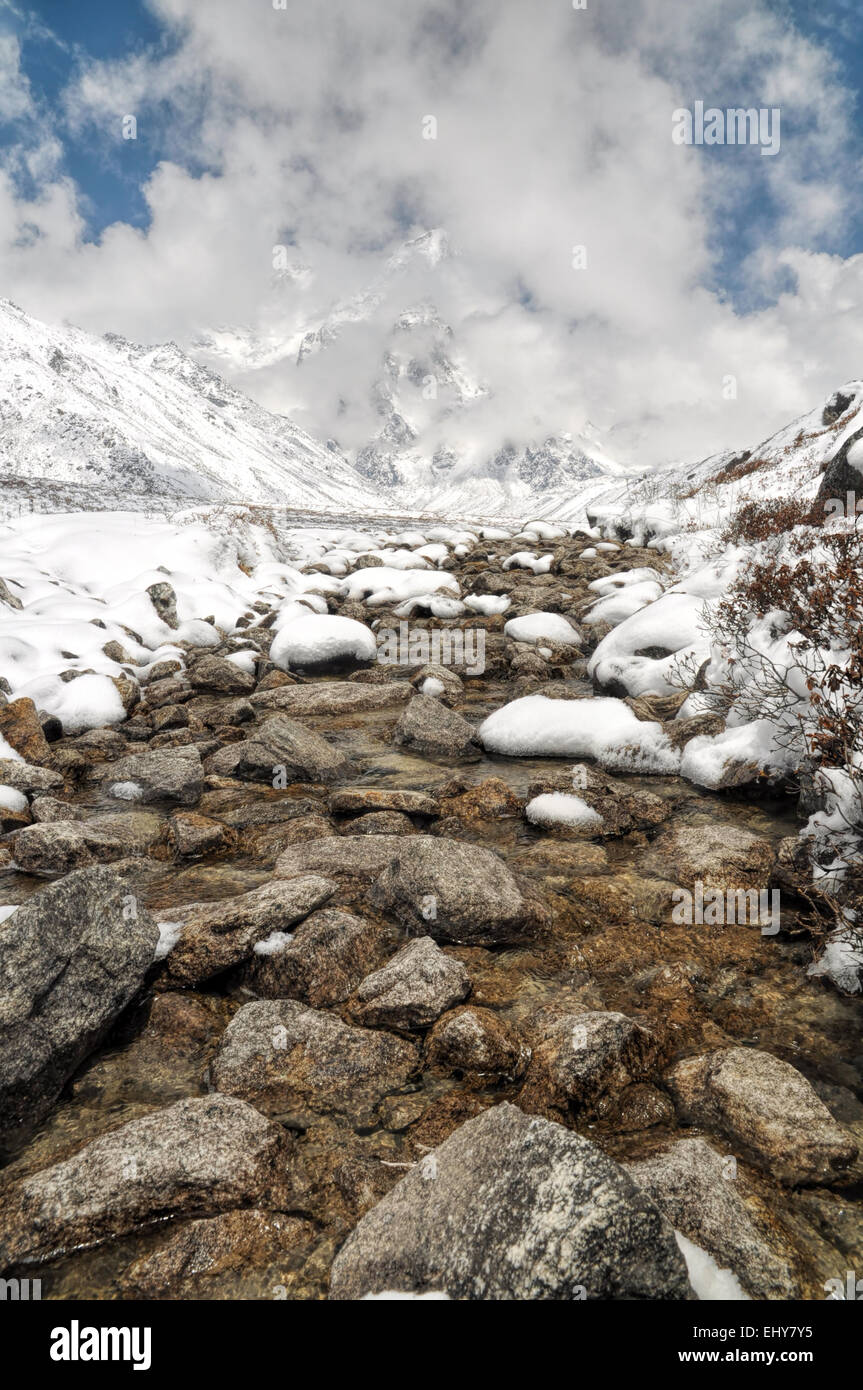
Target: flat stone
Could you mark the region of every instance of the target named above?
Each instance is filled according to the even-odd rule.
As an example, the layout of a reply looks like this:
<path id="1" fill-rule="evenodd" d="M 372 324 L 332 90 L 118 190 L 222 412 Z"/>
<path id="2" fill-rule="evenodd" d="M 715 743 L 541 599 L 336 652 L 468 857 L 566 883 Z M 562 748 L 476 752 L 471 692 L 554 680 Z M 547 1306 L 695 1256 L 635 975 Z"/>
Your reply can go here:
<path id="1" fill-rule="evenodd" d="M 742 1155 L 784 1183 L 792 1185 L 805 1183 L 828 1184 L 840 1181 L 858 1153 L 850 1134 L 836 1121 L 805 1078 L 789 1064 L 776 1057 L 753 1048 L 735 1047 L 683 1059 L 665 1077 L 680 1117 L 686 1123 L 694 1123 L 723 1135 Z"/>
<path id="2" fill-rule="evenodd" d="M 639 859 L 639 867 L 650 873 L 656 873 L 691 890 L 698 880 L 707 888 L 732 889 L 766 888 L 774 858 L 774 851 L 770 842 L 737 825 L 719 823 L 689 827 L 672 826 L 662 831 Z"/>
<path id="3" fill-rule="evenodd" d="M 93 1141 L 70 1158 L 21 1181 L 5 1192 L 0 1219 L 0 1268 L 93 1245 L 163 1221 L 166 1215 L 207 1215 L 261 1202 L 271 1191 L 284 1198 L 288 1183 L 289 1142 L 284 1131 L 244 1102 L 222 1094 L 187 1099 L 134 1120 Z"/>
<path id="4" fill-rule="evenodd" d="M 217 1276 L 278 1264 L 316 1241 L 317 1231 L 312 1223 L 278 1212 L 254 1208 L 226 1212 L 218 1216 L 190 1221 L 171 1233 L 156 1252 L 140 1257 L 120 1276 L 119 1283 L 124 1292 L 138 1299 L 150 1300 L 167 1298 L 198 1297 L 210 1287 L 218 1297 Z"/>
<path id="5" fill-rule="evenodd" d="M 352 682 L 325 681 L 302 685 L 283 686 L 273 690 L 260 690 L 250 699 L 254 705 L 261 708 L 278 710 L 297 717 L 328 715 L 339 716 L 387 709 L 406 703 L 414 692 L 408 681 L 398 681 L 375 685 L 365 685 Z"/>
<path id="6" fill-rule="evenodd" d="M 334 790 L 329 797 L 329 810 L 335 814 L 358 814 L 381 811 L 396 811 L 412 815 L 437 816 L 440 810 L 439 798 L 429 793 L 395 788 L 362 787 Z"/>
<path id="7" fill-rule="evenodd" d="M 204 790 L 202 765 L 199 752 L 193 744 L 168 751 L 156 750 L 135 754 L 112 763 L 101 774 L 101 781 L 108 784 L 109 794 L 117 796 L 116 788 L 134 784 L 140 791 L 133 799 L 143 802 L 164 801 L 187 806 L 196 804 Z"/>
<path id="8" fill-rule="evenodd" d="M 63 775 L 50 768 L 36 766 L 27 762 L 10 759 L 0 759 L 0 784 L 28 794 L 50 792 L 63 785 Z"/>
<path id="9" fill-rule="evenodd" d="M 345 1300 L 390 1290 L 408 1293 L 443 1292 L 452 1299 L 472 1301 L 681 1300 L 691 1296 L 685 1265 L 668 1222 L 624 1170 L 589 1142 L 558 1124 L 526 1115 L 512 1105 L 502 1103 L 463 1124 L 404 1177 L 359 1223 L 335 1258 L 331 1274 L 330 1299 Z"/>
<path id="10" fill-rule="evenodd" d="M 64 821 L 60 822 L 27 825 L 15 832 L 11 844 L 15 862 L 22 872 L 37 874 L 65 874 L 93 863 L 94 857 L 90 850 L 81 823 Z"/>
<path id="11" fill-rule="evenodd" d="M 212 1082 L 219 1091 L 243 1097 L 267 1114 L 284 1115 L 307 1111 L 343 1114 L 357 1123 L 369 1121 L 382 1097 L 402 1088 L 419 1063 L 414 1046 L 390 1034 L 352 1027 L 334 1016 L 290 1000 L 261 1000 L 244 1006 L 232 1019 L 212 1067 Z"/>

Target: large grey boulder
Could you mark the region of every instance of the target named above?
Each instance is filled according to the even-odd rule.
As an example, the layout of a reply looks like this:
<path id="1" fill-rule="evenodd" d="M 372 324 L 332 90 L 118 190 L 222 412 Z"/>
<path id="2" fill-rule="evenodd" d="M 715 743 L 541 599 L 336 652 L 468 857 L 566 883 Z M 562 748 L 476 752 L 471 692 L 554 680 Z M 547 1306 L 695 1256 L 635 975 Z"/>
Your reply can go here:
<path id="1" fill-rule="evenodd" d="M 665 1078 L 681 1119 L 723 1135 L 742 1155 L 786 1184 L 838 1182 L 858 1153 L 850 1134 L 836 1121 L 805 1078 L 793 1066 L 772 1055 L 752 1048 L 732 1047 L 678 1061 Z"/>
<path id="2" fill-rule="evenodd" d="M 339 1113 L 359 1123 L 370 1121 L 377 1104 L 386 1094 L 400 1089 L 419 1063 L 415 1047 L 387 1033 L 352 1027 L 333 1015 L 289 1000 L 261 1000 L 246 1005 L 232 1018 L 210 1072 L 215 1089 L 247 1100 L 265 1113 L 275 1115 L 312 1112 Z"/>
<path id="3" fill-rule="evenodd" d="M 400 1030 L 414 1030 L 428 1027 L 446 1011 L 462 1001 L 471 989 L 467 968 L 460 962 L 446 955 L 431 937 L 423 936 L 407 942 L 387 964 L 364 979 L 357 990 L 353 1013 L 359 1022 L 374 1027 L 388 1027 Z"/>
<path id="4" fill-rule="evenodd" d="M 41 891 L 0 925 L 0 1131 L 12 1130 L 38 1121 L 50 1109 L 68 1078 L 98 1043 L 140 987 L 153 959 L 159 932 L 151 916 L 138 905 L 113 870 L 97 867 L 75 871 Z"/>
<path id="5" fill-rule="evenodd" d="M 329 899 L 336 890 L 336 883 L 317 875 L 302 875 L 295 878 L 275 880 L 248 892 L 212 902 L 193 903 L 159 910 L 156 914 L 157 921 L 166 930 L 173 926 L 181 928 L 179 938 L 166 958 L 166 973 L 180 984 L 193 985 L 209 979 L 246 959 L 257 944 L 277 932 L 284 933 Z"/>
<path id="6" fill-rule="evenodd" d="M 363 1217 L 338 1254 L 332 1268 L 330 1298 L 343 1301 L 389 1290 L 416 1293 L 438 1291 L 460 1300 L 534 1300 L 621 1299 L 680 1300 L 691 1296 L 686 1268 L 668 1221 L 622 1169 L 585 1139 L 555 1123 L 527 1115 L 511 1104 L 501 1104 L 466 1122 L 436 1148 Z"/>
<path id="7" fill-rule="evenodd" d="M 258 730 L 246 740 L 230 744 L 210 755 L 206 762 L 206 773 L 254 781 L 271 782 L 280 775 L 287 782 L 330 782 L 346 778 L 351 772 L 350 762 L 322 736 L 294 720 L 278 714 L 264 721 Z"/>
<path id="8" fill-rule="evenodd" d="M 383 911 L 392 913 L 417 933 L 432 935 L 438 941 L 475 945 L 514 943 L 532 938 L 549 920 L 548 909 L 537 900 L 527 896 L 500 856 L 480 846 L 446 837 L 417 836 L 394 839 L 395 850 L 370 892 L 374 901 Z"/>
<path id="9" fill-rule="evenodd" d="M 207 1215 L 254 1204 L 272 1193 L 283 1199 L 288 1188 L 289 1141 L 284 1131 L 247 1104 L 227 1096 L 186 1099 L 132 1121 L 90 1143 L 72 1157 L 10 1186 L 4 1193 L 0 1218 L 0 1268 L 100 1242 L 165 1220 L 166 1216 Z"/>
<path id="10" fill-rule="evenodd" d="M 637 1184 L 644 1189 L 678 1231 L 714 1257 L 720 1267 L 732 1270 L 752 1298 L 789 1299 L 798 1295 L 786 1261 L 775 1252 L 753 1220 L 741 1193 L 742 1177 L 733 1158 L 723 1156 L 701 1138 L 686 1138 L 647 1158 L 625 1165 Z"/>

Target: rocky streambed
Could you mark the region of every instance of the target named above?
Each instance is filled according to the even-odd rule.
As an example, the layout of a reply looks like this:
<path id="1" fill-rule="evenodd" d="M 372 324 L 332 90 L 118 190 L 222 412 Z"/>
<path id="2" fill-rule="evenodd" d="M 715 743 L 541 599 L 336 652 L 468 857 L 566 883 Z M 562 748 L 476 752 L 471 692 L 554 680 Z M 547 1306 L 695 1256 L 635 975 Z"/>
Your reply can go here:
<path id="1" fill-rule="evenodd" d="M 729 1276 L 721 1287 L 756 1299 L 826 1298 L 825 1285 L 862 1266 L 863 1031 L 859 1004 L 805 974 L 814 952 L 806 902 L 794 894 L 794 799 L 745 787 L 710 793 L 678 778 L 625 776 L 555 758 L 490 757 L 476 738 L 480 721 L 513 697 L 538 691 L 564 701 L 593 699 L 581 646 L 510 639 L 502 617 L 412 617 L 416 629 L 483 631 L 484 671 L 382 664 L 313 675 L 279 670 L 269 660 L 272 615 L 263 605 L 217 647 L 158 664 L 125 690 L 126 721 L 69 738 L 23 699 L 0 706 L 0 733 L 24 760 L 0 765 L 0 783 L 22 793 L 20 805 L 0 808 L 0 1134 L 0 1260 L 3 1275 L 41 1278 L 43 1298 L 352 1298 L 392 1290 L 467 1298 L 687 1298 L 704 1280 L 703 1251 Z M 654 552 L 590 553 L 584 539 L 557 544 L 549 573 L 503 569 L 507 546 L 478 547 L 446 562 L 465 590 L 510 598 L 506 618 L 551 611 L 579 623 L 595 577 L 658 562 Z M 697 886 L 783 890 L 780 928 L 673 920 L 674 892 Z M 574 787 L 598 818 L 577 827 L 528 820 L 527 802 Z M 330 612 L 397 629 L 398 616 L 327 593 Z M 672 723 L 676 698 L 647 696 L 629 702 L 639 719 Z M 250 646 L 259 653 L 253 675 L 227 658 Z"/>

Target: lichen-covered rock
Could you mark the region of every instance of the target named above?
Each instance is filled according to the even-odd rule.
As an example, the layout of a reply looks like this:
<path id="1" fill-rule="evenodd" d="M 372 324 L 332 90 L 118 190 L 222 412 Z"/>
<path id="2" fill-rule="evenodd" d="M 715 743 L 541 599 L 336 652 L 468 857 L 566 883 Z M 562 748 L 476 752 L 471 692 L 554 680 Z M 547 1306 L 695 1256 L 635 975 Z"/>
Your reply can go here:
<path id="1" fill-rule="evenodd" d="M 460 1072 L 474 1078 L 485 1077 L 519 1079 L 524 1073 L 531 1056 L 531 1050 L 515 1027 L 489 1009 L 467 1005 L 446 1013 L 438 1019 L 428 1036 L 425 1052 L 430 1065 L 441 1070 Z"/>
<path id="2" fill-rule="evenodd" d="M 138 991 L 153 960 L 159 932 L 153 920 L 136 902 L 113 871 L 99 867 L 75 871 L 42 890 L 0 925 L 0 1131 L 10 1131 L 35 1123 L 51 1108 L 63 1085 Z"/>
<path id="3" fill-rule="evenodd" d="M 553 1122 L 529 1116 L 510 1104 L 501 1104 L 466 1122 L 424 1159 L 363 1217 L 338 1254 L 331 1270 L 330 1299 L 355 1299 L 389 1290 L 410 1293 L 440 1292 L 460 1300 L 570 1301 L 584 1299 L 685 1299 L 691 1295 L 685 1265 L 668 1221 L 622 1169 L 588 1141 Z"/>
<path id="4" fill-rule="evenodd" d="M 211 1069 L 212 1081 L 218 1091 L 242 1097 L 265 1113 L 276 1115 L 316 1112 L 343 1114 L 357 1123 L 369 1122 L 379 1101 L 388 1093 L 399 1090 L 418 1066 L 418 1055 L 413 1045 L 390 1034 L 349 1026 L 333 1015 L 290 1000 L 263 1000 L 244 1005 L 232 1019 Z"/>
<path id="5" fill-rule="evenodd" d="M 204 1098 L 186 1099 L 131 1121 L 90 1143 L 70 1158 L 12 1185 L 5 1191 L 0 1218 L 0 1268 L 111 1239 L 164 1220 L 165 1214 L 202 1216 L 259 1203 L 269 1195 L 284 1203 L 290 1190 L 289 1167 L 290 1145 L 284 1130 L 238 1099 L 213 1094 Z"/>
<path id="6" fill-rule="evenodd" d="M 171 925 L 182 928 L 179 938 L 166 959 L 166 974 L 183 985 L 193 985 L 209 979 L 249 957 L 256 944 L 276 932 L 285 932 L 329 899 L 336 890 L 336 883 L 317 875 L 302 875 L 295 878 L 271 881 L 249 892 L 211 902 L 202 902 L 161 909 L 154 915 L 165 930 Z"/>
<path id="7" fill-rule="evenodd" d="M 681 1119 L 721 1134 L 745 1157 L 786 1184 L 838 1182 L 853 1162 L 858 1150 L 848 1132 L 836 1121 L 805 1078 L 795 1068 L 775 1056 L 753 1048 L 735 1047 L 683 1059 L 665 1077 Z"/>
<path id="8" fill-rule="evenodd" d="M 246 971 L 246 981 L 252 990 L 263 997 L 299 999 L 317 1008 L 343 1003 L 381 954 L 381 930 L 371 922 L 348 912 L 336 909 L 325 909 L 311 913 L 289 936 L 259 943 L 263 950 L 253 952 Z"/>
<path id="9" fill-rule="evenodd" d="M 524 891 L 500 857 L 481 846 L 443 837 L 417 836 L 394 841 L 396 848 L 372 889 L 372 898 L 385 912 L 392 912 L 411 929 L 444 942 L 485 945 L 518 942 L 531 938 L 549 921 L 548 910 Z"/>
<path id="10" fill-rule="evenodd" d="M 762 1231 L 755 1225 L 741 1194 L 741 1178 L 734 1160 L 723 1156 L 702 1139 L 688 1137 L 649 1157 L 626 1165 L 627 1170 L 667 1217 L 675 1229 L 713 1256 L 721 1268 L 730 1268 L 753 1299 L 791 1299 L 798 1295 L 786 1261 L 772 1249 Z"/>
<path id="11" fill-rule="evenodd" d="M 15 832 L 12 841 L 12 850 L 16 865 L 25 873 L 62 875 L 94 863 L 94 856 L 90 850 L 82 825 L 77 822 L 60 821 L 52 823 L 40 823 L 24 826 Z"/>
<path id="12" fill-rule="evenodd" d="M 406 1031 L 425 1028 L 466 997 L 470 988 L 469 973 L 462 963 L 446 955 L 429 936 L 423 936 L 407 942 L 387 964 L 364 979 L 357 990 L 353 1013 L 359 1022 L 374 1027 L 387 1027 Z"/>

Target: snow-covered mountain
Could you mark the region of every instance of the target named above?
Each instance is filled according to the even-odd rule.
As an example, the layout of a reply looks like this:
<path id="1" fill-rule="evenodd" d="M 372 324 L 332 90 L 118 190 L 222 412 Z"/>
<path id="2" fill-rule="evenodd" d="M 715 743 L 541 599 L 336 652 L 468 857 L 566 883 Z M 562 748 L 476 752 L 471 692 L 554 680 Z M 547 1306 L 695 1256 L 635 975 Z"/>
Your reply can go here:
<path id="1" fill-rule="evenodd" d="M 284 416 L 267 411 L 170 343 L 157 347 L 143 347 L 110 333 L 101 339 L 74 328 L 46 326 L 5 299 L 0 302 L 0 475 L 37 486 L 61 483 L 87 486 L 123 505 L 127 495 L 279 504 L 299 508 L 361 512 L 380 508 L 383 500 L 333 445 L 318 442 Z"/>
<path id="2" fill-rule="evenodd" d="M 495 385 L 477 373 L 438 301 L 448 304 L 463 325 L 482 312 L 461 285 L 458 258 L 441 228 L 406 241 L 362 291 L 319 309 L 315 307 L 314 278 L 305 266 L 282 271 L 275 290 L 272 322 L 254 329 L 222 329 L 199 338 L 193 350 L 254 391 L 254 378 L 278 366 L 280 390 L 290 372 L 290 393 L 297 406 L 338 439 L 361 476 L 402 506 L 478 515 L 518 515 L 547 504 L 551 496 L 577 493 L 588 480 L 627 473 L 604 449 L 597 432 L 588 428 L 578 434 L 560 430 L 552 420 L 538 420 L 501 439 Z"/>

